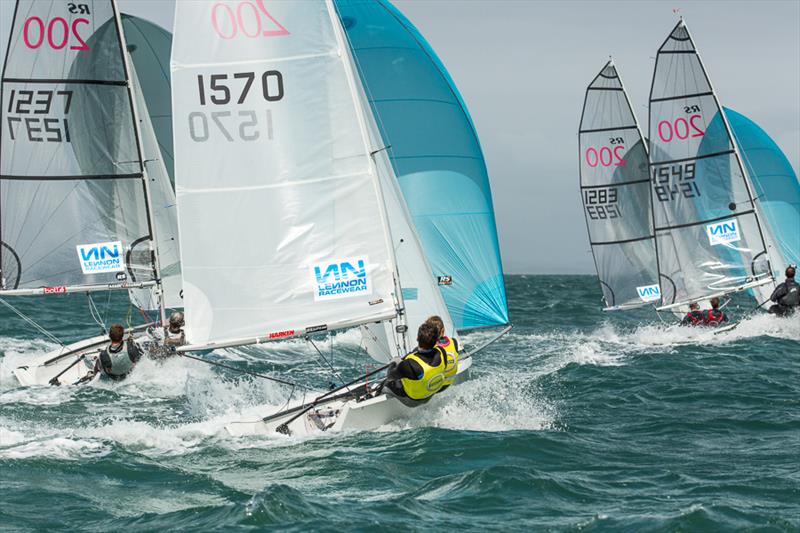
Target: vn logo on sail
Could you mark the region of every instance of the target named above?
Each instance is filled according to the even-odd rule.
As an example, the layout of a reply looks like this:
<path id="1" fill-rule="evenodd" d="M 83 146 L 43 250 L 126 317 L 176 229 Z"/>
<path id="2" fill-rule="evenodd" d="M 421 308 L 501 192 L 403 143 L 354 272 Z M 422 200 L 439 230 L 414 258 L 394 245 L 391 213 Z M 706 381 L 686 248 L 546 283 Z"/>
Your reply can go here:
<path id="1" fill-rule="evenodd" d="M 348 258 L 313 265 L 311 268 L 314 285 L 314 297 L 316 301 L 351 297 L 371 294 L 372 286 L 367 269 L 369 262 L 367 255 L 362 257 Z"/>
<path id="2" fill-rule="evenodd" d="M 637 292 L 641 300 L 645 302 L 654 301 L 661 299 L 660 286 L 657 284 L 654 285 L 637 287 Z"/>
<path id="3" fill-rule="evenodd" d="M 83 274 L 95 274 L 99 273 L 124 271 L 123 248 L 121 241 L 115 241 L 83 245 L 78 245 L 77 250 Z"/>
<path id="4" fill-rule="evenodd" d="M 706 225 L 706 231 L 711 245 L 725 245 L 739 241 L 741 237 L 739 231 L 738 222 L 735 218 L 728 220 Z"/>

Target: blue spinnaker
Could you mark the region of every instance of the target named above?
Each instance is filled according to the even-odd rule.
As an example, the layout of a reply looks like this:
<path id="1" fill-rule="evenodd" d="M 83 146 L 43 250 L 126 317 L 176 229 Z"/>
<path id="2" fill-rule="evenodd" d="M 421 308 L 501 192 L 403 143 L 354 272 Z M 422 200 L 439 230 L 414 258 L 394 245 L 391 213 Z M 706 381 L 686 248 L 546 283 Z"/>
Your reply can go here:
<path id="1" fill-rule="evenodd" d="M 355 58 L 360 75 L 402 191 L 425 251 L 457 329 L 465 329 L 506 324 L 508 320 L 507 304 L 489 181 L 485 162 L 472 120 L 451 77 L 433 50 L 416 28 L 389 2 L 381 0 L 336 0 L 336 6 Z"/>
<path id="2" fill-rule="evenodd" d="M 725 112 L 732 129 L 754 188 L 754 193 L 758 197 L 769 226 L 786 264 L 797 264 L 800 259 L 800 183 L 789 161 L 778 146 L 763 129 L 746 117 L 726 107 Z"/>
<path id="3" fill-rule="evenodd" d="M 165 165 L 171 181 L 174 185 L 174 170 L 170 81 L 170 57 L 172 36 L 170 32 L 146 20 L 132 15 L 122 14 L 121 18 L 128 48 L 136 70 L 143 96 L 147 104 L 148 111 Z"/>

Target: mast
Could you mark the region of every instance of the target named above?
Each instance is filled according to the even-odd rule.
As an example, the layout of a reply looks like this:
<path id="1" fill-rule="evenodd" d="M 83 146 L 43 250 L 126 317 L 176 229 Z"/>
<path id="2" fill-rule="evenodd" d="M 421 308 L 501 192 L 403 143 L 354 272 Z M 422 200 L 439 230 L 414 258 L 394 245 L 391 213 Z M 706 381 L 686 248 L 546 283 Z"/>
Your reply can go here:
<path id="1" fill-rule="evenodd" d="M 127 91 L 131 109 L 136 142 L 136 147 L 140 164 L 147 216 L 147 221 L 150 244 L 151 256 L 155 275 L 156 291 L 162 328 L 166 328 L 166 312 L 164 302 L 164 293 L 162 284 L 159 253 L 157 242 L 153 229 L 153 222 L 154 218 L 150 190 L 149 178 L 142 149 L 143 142 L 139 125 L 139 116 L 135 98 L 132 93 L 131 72 L 126 41 L 116 0 L 111 0 L 119 40 L 126 80 Z"/>
<path id="2" fill-rule="evenodd" d="M 408 327 L 405 322 L 405 311 L 396 254 L 391 237 L 391 230 L 386 213 L 386 203 L 384 194 L 380 184 L 377 166 L 375 162 L 375 152 L 370 145 L 370 137 L 365 118 L 363 105 L 359 93 L 359 85 L 355 77 L 351 55 L 343 34 L 343 28 L 331 0 L 325 0 L 329 16 L 334 29 L 340 53 L 345 55 L 344 66 L 360 129 L 365 151 L 369 154 L 369 164 L 375 190 L 379 200 L 380 217 L 385 230 L 385 240 L 390 256 L 393 271 L 395 304 L 397 313 L 397 325 L 396 332 L 400 334 L 401 342 L 398 346 L 398 352 L 407 353 L 408 344 L 407 339 Z"/>

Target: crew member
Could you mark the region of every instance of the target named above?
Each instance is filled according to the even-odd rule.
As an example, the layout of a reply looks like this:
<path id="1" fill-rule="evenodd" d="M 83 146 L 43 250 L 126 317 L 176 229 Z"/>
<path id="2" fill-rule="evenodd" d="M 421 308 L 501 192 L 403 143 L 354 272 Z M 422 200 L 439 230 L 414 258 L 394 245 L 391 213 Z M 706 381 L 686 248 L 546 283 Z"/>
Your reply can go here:
<path id="1" fill-rule="evenodd" d="M 123 325 L 115 324 L 110 327 L 109 333 L 110 345 L 101 351 L 99 357 L 99 365 L 103 372 L 111 379 L 117 381 L 125 378 L 142 356 L 142 352 L 133 339 L 132 334 L 129 335 L 127 342 L 123 343 L 124 331 Z"/>
<path id="2" fill-rule="evenodd" d="M 724 312 L 720 308 L 720 301 L 718 297 L 714 297 L 710 299 L 711 309 L 705 311 L 704 316 L 703 324 L 707 326 L 719 326 L 723 322 L 727 321 L 727 317 Z"/>
<path id="3" fill-rule="evenodd" d="M 176 348 L 185 344 L 186 344 L 185 334 L 183 330 L 185 324 L 184 315 L 181 311 L 174 311 L 169 318 L 169 324 L 164 342 L 165 346 Z"/>
<path id="4" fill-rule="evenodd" d="M 419 328 L 417 338 L 418 348 L 408 354 L 396 365 L 389 370 L 385 384 L 393 393 L 402 399 L 412 400 L 412 406 L 427 400 L 442 388 L 444 384 L 445 356 L 444 349 L 436 345 L 439 337 L 439 328 L 425 321 Z"/>
<path id="5" fill-rule="evenodd" d="M 704 324 L 704 313 L 700 309 L 698 302 L 691 302 L 689 305 L 689 311 L 686 316 L 682 320 L 680 325 L 685 326 L 700 326 Z"/>
<path id="6" fill-rule="evenodd" d="M 459 350 L 458 339 L 447 337 L 443 321 L 439 316 L 434 315 L 428 318 L 426 322 L 430 323 L 436 327 L 438 331 L 438 337 L 437 346 L 443 348 L 446 356 L 445 360 L 444 381 L 444 385 L 441 390 L 443 390 L 453 383 L 458 370 Z"/>
<path id="7" fill-rule="evenodd" d="M 795 281 L 796 267 L 792 265 L 785 269 L 786 280 L 777 286 L 770 297 L 770 301 L 775 302 L 769 309 L 769 313 L 779 316 L 785 316 L 790 314 L 797 310 L 800 305 L 800 285 Z"/>

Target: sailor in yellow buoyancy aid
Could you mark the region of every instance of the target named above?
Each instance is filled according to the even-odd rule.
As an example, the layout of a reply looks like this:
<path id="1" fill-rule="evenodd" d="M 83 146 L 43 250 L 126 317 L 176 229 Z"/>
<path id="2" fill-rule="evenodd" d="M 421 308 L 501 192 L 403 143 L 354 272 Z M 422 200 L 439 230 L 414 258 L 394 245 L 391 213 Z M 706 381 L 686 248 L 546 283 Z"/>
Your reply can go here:
<path id="1" fill-rule="evenodd" d="M 438 339 L 438 328 L 428 323 L 424 323 L 419 327 L 417 339 L 418 348 L 404 357 L 401 362 L 389 370 L 386 383 L 388 387 L 395 395 L 417 401 L 425 401 L 443 388 L 445 380 L 445 352 L 441 347 L 435 346 Z"/>
<path id="2" fill-rule="evenodd" d="M 445 382 L 442 390 L 452 384 L 458 371 L 459 347 L 457 339 L 446 336 L 446 333 L 443 321 L 439 316 L 433 315 L 425 321 L 435 326 L 438 330 L 438 339 L 437 346 L 443 348 L 446 354 L 445 363 Z"/>

